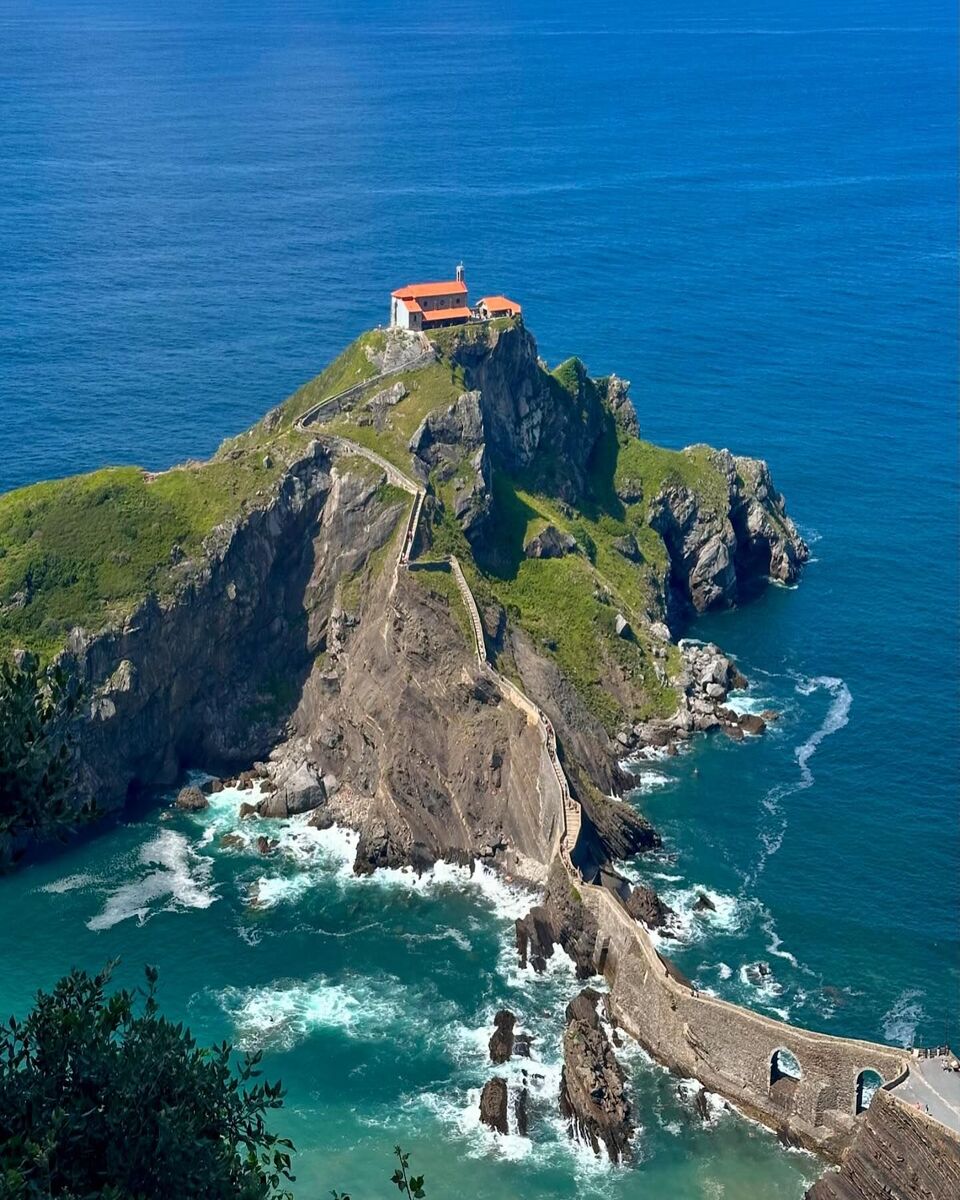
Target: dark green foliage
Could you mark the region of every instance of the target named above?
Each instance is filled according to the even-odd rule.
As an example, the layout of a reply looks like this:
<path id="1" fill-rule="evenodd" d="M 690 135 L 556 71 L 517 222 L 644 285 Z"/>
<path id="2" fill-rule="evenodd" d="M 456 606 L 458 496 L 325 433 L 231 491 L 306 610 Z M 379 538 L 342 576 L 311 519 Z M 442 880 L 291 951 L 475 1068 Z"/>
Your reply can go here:
<path id="1" fill-rule="evenodd" d="M 0 659 L 0 871 L 9 864 L 13 845 L 29 837 L 40 839 L 65 832 L 89 813 L 78 812 L 70 803 L 74 767 L 68 732 L 69 723 L 81 700 L 77 682 L 58 665 L 41 672 L 34 658 L 24 654 L 18 663 Z"/>
<path id="2" fill-rule="evenodd" d="M 209 1049 L 198 1048 L 189 1031 L 160 1015 L 155 997 L 157 970 L 148 967 L 146 993 L 123 990 L 106 995 L 110 966 L 94 978 L 76 969 L 48 994 L 39 993 L 34 1009 L 22 1023 L 12 1017 L 0 1040 L 0 1195 L 11 1200 L 200 1200 L 257 1200 L 290 1196 L 280 1188 L 290 1175 L 292 1143 L 267 1131 L 263 1116 L 284 1103 L 280 1083 L 255 1083 L 260 1055 L 246 1056 L 235 1071 L 231 1064 L 231 1048 L 226 1043 Z"/>

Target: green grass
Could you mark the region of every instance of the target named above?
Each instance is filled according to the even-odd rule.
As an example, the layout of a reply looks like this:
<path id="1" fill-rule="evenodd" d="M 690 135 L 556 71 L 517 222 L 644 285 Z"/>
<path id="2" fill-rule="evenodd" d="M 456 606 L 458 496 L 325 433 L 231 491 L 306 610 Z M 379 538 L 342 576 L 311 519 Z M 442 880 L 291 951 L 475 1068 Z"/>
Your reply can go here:
<path id="1" fill-rule="evenodd" d="M 285 425 L 291 424 L 305 411 L 314 405 L 378 374 L 378 368 L 369 358 L 366 350 L 379 351 L 385 347 L 387 335 L 385 330 L 374 330 L 363 333 L 342 352 L 336 359 L 317 376 L 298 389 L 282 406 L 282 420 Z"/>
<path id="2" fill-rule="evenodd" d="M 245 505 L 269 494 L 284 468 L 280 452 L 267 468 L 262 445 L 243 450 L 233 448 L 205 464 L 179 467 L 152 478 L 136 467 L 109 468 L 87 475 L 34 485 L 0 496 L 0 651 L 18 645 L 48 658 L 61 648 L 69 629 L 78 625 L 92 632 L 127 614 L 151 591 L 165 597 L 173 592 L 179 571 L 171 556 L 191 558 L 200 552 L 204 538 L 220 523 L 240 513 Z M 30 602 L 18 607 L 14 598 L 25 593 Z"/>
<path id="3" fill-rule="evenodd" d="M 412 372 L 400 373 L 391 380 L 391 384 L 399 380 L 407 389 L 407 395 L 385 413 L 383 428 L 378 431 L 370 422 L 370 417 L 364 406 L 367 395 L 363 395 L 350 410 L 339 414 L 324 425 L 324 431 L 348 438 L 377 452 L 405 472 L 410 473 L 412 461 L 409 443 L 411 437 L 428 413 L 452 405 L 466 388 L 462 370 L 445 359 L 426 365 Z"/>

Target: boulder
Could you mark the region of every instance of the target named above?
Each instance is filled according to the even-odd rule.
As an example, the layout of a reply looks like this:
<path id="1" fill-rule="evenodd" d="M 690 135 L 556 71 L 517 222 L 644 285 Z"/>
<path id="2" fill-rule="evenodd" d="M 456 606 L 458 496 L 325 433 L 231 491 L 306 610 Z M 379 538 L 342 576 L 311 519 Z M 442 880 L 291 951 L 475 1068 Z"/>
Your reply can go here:
<path id="1" fill-rule="evenodd" d="M 635 537 L 631 532 L 620 537 L 614 539 L 612 545 L 622 556 L 633 562 L 638 562 L 642 559 L 640 549 Z"/>
<path id="2" fill-rule="evenodd" d="M 769 723 L 778 721 L 781 715 L 778 711 L 770 709 L 764 709 L 760 715 L 764 722 L 769 724 Z"/>
<path id="3" fill-rule="evenodd" d="M 491 1061 L 496 1064 L 503 1064 L 511 1058 L 514 1046 L 514 1030 L 516 1018 L 512 1012 L 504 1009 L 497 1013 L 494 1020 L 495 1030 L 489 1042 L 489 1050 Z"/>
<path id="4" fill-rule="evenodd" d="M 651 930 L 661 928 L 674 910 L 664 903 L 653 888 L 638 883 L 632 890 L 626 902 L 627 911 L 636 919 L 644 924 Z"/>
<path id="5" fill-rule="evenodd" d="M 617 612 L 615 623 L 615 629 L 617 636 L 628 640 L 632 638 L 633 632 L 629 623 L 622 613 Z"/>
<path id="6" fill-rule="evenodd" d="M 701 891 L 698 896 L 693 906 L 693 911 L 698 913 L 706 911 L 716 911 L 716 906 L 712 900 L 705 893 Z"/>
<path id="7" fill-rule="evenodd" d="M 305 762 L 295 768 L 292 772 L 277 780 L 277 786 L 275 791 L 261 800 L 258 806 L 258 813 L 264 817 L 283 818 L 311 811 L 326 802 L 326 793 L 322 777 L 316 768 Z"/>
<path id="8" fill-rule="evenodd" d="M 740 727 L 747 733 L 755 736 L 763 733 L 766 728 L 766 723 L 761 715 L 746 713 L 740 715 L 739 722 Z"/>
<path id="9" fill-rule="evenodd" d="M 243 820 L 259 816 L 258 806 L 246 802 L 242 802 L 239 808 L 239 819 Z"/>
<path id="10" fill-rule="evenodd" d="M 271 853 L 276 849 L 279 844 L 277 840 L 261 835 L 257 839 L 256 844 L 258 852 L 262 855 L 266 855 Z"/>
<path id="11" fill-rule="evenodd" d="M 177 796 L 175 803 L 178 808 L 185 811 L 201 811 L 209 807 L 209 801 L 206 795 L 197 786 L 188 786 L 181 789 Z"/>
<path id="12" fill-rule="evenodd" d="M 540 533 L 530 539 L 524 546 L 524 552 L 527 558 L 537 559 L 558 558 L 573 553 L 577 550 L 576 540 L 568 533 L 559 530 L 553 525 L 547 525 Z"/>
<path id="13" fill-rule="evenodd" d="M 480 1098 L 480 1121 L 491 1129 L 502 1134 L 508 1134 L 508 1092 L 506 1079 L 494 1075 L 483 1087 Z"/>
<path id="14" fill-rule="evenodd" d="M 234 833 L 226 833 L 220 839 L 220 846 L 225 849 L 232 848 L 242 849 L 245 844 L 245 840 L 241 835 Z"/>

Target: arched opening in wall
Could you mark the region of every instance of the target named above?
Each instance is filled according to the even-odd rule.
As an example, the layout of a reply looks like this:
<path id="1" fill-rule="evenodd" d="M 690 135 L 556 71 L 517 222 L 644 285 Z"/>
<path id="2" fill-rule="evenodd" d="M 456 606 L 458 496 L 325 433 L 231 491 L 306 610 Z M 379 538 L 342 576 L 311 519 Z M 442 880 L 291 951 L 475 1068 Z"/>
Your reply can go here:
<path id="1" fill-rule="evenodd" d="M 802 1077 L 802 1070 L 796 1057 L 787 1048 L 780 1048 L 773 1053 L 770 1062 L 770 1078 L 769 1093 L 771 1098 L 786 1108 L 791 1102 Z"/>
<path id="2" fill-rule="evenodd" d="M 802 1070 L 798 1061 L 790 1050 L 782 1048 L 775 1051 L 771 1058 L 770 1073 L 770 1084 L 772 1085 L 781 1079 L 787 1078 L 799 1082 L 802 1077 Z"/>
<path id="3" fill-rule="evenodd" d="M 882 1087 L 883 1080 L 880 1074 L 874 1070 L 868 1069 L 858 1073 L 856 1084 L 855 1099 L 855 1114 L 860 1114 L 868 1109 L 875 1093 Z"/>

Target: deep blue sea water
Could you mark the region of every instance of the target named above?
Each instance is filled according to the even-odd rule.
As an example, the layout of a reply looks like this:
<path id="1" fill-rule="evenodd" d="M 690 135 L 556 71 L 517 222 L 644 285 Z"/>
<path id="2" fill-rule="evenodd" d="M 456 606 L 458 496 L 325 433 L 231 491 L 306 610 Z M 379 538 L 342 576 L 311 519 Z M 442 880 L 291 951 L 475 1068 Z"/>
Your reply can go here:
<path id="1" fill-rule="evenodd" d="M 317 371 L 359 330 L 386 319 L 388 290 L 413 278 L 443 276 L 463 257 L 472 291 L 515 294 L 548 360 L 578 352 L 593 370 L 629 376 L 646 437 L 675 446 L 699 440 L 766 457 L 815 553 L 797 590 L 772 589 L 750 609 L 704 620 L 692 632 L 734 651 L 753 685 L 743 703 L 784 711 L 767 737 L 741 746 L 702 740 L 685 756 L 646 767 L 636 799 L 666 835 L 666 854 L 632 869 L 655 880 L 686 917 L 690 933 L 676 952 L 685 970 L 718 993 L 838 1033 L 927 1043 L 960 1036 L 956 334 L 956 16 L 948 2 L 797 0 L 615 4 L 505 3 L 423 9 L 393 4 L 0 1 L 0 490 L 117 461 L 157 467 L 208 453 Z M 92 967 L 121 952 L 125 977 L 157 961 L 166 1005 L 201 1035 L 261 1045 L 289 1087 L 288 1119 L 301 1151 L 299 1198 L 346 1186 L 359 1196 L 383 1195 L 393 1141 L 409 1142 L 439 1196 L 799 1197 L 817 1165 L 729 1114 L 702 1128 L 668 1076 L 633 1056 L 640 1165 L 615 1173 L 570 1150 L 552 1119 L 560 1009 L 573 984 L 562 969 L 542 982 L 519 975 L 505 945 L 520 898 L 443 872 L 429 883 L 350 881 L 337 838 L 309 848 L 294 830 L 279 861 L 220 851 L 209 830 L 231 823 L 220 807 L 200 820 L 151 812 L 0 885 L 0 1013 L 19 1009 L 75 961 Z M 501 1003 L 513 1003 L 541 1037 L 533 1145 L 497 1144 L 470 1121 L 484 1068 L 482 1032 Z M 717 913 L 701 923 L 688 912 L 699 887 L 715 896 Z M 762 958 L 774 981 L 758 990 L 742 969 Z"/>

